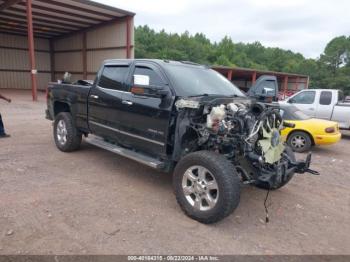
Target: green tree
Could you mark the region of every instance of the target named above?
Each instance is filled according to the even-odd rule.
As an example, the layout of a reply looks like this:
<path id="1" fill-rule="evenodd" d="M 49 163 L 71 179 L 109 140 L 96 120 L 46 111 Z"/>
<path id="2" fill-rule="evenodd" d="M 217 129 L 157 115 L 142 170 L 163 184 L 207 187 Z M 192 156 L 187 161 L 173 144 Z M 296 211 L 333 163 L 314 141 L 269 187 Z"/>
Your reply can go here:
<path id="1" fill-rule="evenodd" d="M 212 43 L 204 34 L 200 33 L 192 35 L 188 32 L 180 34 L 171 34 L 164 31 L 157 32 L 145 25 L 141 26 L 135 28 L 135 58 L 153 58 L 175 60 L 183 61 L 187 60 L 203 64 L 207 64 L 251 68 L 261 70 L 281 71 L 293 73 L 305 74 L 310 76 L 310 87 L 315 88 L 336 88 L 343 89 L 346 93 L 350 94 L 350 36 L 341 36 L 333 38 L 326 46 L 324 52 L 320 55 L 320 59 L 306 59 L 302 54 L 279 48 L 264 47 L 260 42 L 247 43 L 235 43 L 231 38 L 227 36 L 217 43 Z"/>
<path id="2" fill-rule="evenodd" d="M 338 36 L 340 37 L 336 37 L 329 42 L 326 47 L 323 54 L 321 55 L 320 60 L 322 62 L 329 66 L 329 67 L 334 76 L 335 75 L 340 67 L 347 65 L 349 65 L 350 59 L 350 38 L 345 36 Z"/>

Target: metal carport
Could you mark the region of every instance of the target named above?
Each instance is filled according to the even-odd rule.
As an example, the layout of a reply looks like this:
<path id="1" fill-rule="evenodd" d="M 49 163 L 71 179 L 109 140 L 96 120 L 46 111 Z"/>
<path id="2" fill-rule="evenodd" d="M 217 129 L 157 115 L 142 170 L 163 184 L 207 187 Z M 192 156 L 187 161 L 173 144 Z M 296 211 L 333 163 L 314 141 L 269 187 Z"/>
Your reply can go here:
<path id="1" fill-rule="evenodd" d="M 307 75 L 289 73 L 285 72 L 281 72 L 262 70 L 246 68 L 235 67 L 219 66 L 213 66 L 212 68 L 220 73 L 226 77 L 244 91 L 247 92 L 250 88 L 260 76 L 265 75 L 271 75 L 276 76 L 278 82 L 279 92 L 279 98 L 284 99 L 299 91 L 300 90 L 309 88 L 309 76 Z"/>
<path id="2" fill-rule="evenodd" d="M 44 89 L 49 81 L 56 81 L 66 70 L 73 74 L 73 79 L 93 79 L 100 63 L 106 58 L 132 58 L 134 53 L 133 47 L 134 39 L 133 19 L 134 13 L 88 0 L 10 0 L 6 1 L 0 0 L 0 88 L 6 88 L 31 89 L 33 100 L 37 100 L 37 89 Z"/>

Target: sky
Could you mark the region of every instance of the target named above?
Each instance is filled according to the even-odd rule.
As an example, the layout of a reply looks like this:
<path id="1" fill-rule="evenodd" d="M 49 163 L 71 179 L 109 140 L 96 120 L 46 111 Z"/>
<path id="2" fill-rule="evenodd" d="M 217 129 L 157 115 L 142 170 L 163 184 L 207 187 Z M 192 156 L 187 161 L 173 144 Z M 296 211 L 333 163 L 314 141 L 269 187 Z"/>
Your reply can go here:
<path id="1" fill-rule="evenodd" d="M 161 0 L 94 0 L 96 1 L 130 11 L 135 12 L 135 25 L 148 25 L 157 31 L 164 30 L 170 33 L 181 33 L 187 30 L 190 34 L 203 33 L 212 41 L 219 41 L 225 36 L 231 37 L 234 42 L 242 42 L 246 43 L 258 41 L 266 46 L 287 49 L 303 54 L 306 58 L 317 58 L 323 51 L 327 43 L 334 37 L 341 35 L 350 35 L 350 0 L 344 0 L 225 0 L 175 0 L 171 1 Z"/>

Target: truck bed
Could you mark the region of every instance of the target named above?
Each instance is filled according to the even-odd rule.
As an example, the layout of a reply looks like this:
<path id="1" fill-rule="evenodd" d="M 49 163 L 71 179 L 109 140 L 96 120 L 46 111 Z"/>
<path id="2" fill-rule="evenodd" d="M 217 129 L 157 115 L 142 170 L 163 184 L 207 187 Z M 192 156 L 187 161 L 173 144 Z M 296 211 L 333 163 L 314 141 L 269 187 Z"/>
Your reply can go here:
<path id="1" fill-rule="evenodd" d="M 82 85 L 77 84 L 57 83 L 49 83 L 48 90 L 51 95 L 48 99 L 48 105 L 47 118 L 53 120 L 55 115 L 54 106 L 56 106 L 61 102 L 69 103 L 72 114 L 75 118 L 76 123 L 77 127 L 84 129 L 88 129 L 87 122 L 88 107 L 87 105 L 88 97 L 91 85 L 84 81 Z"/>
<path id="2" fill-rule="evenodd" d="M 331 118 L 332 121 L 334 121 L 338 122 L 341 129 L 350 129 L 350 103 L 339 103 L 335 105 L 334 104 L 333 112 Z"/>

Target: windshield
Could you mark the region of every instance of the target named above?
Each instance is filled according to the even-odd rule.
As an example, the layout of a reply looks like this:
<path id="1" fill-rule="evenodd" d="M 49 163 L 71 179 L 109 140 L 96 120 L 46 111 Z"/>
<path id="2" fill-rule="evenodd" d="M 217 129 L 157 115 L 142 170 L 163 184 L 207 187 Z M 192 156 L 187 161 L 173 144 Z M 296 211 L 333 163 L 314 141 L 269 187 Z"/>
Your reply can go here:
<path id="1" fill-rule="evenodd" d="M 246 97 L 238 88 L 223 76 L 219 73 L 211 69 L 198 66 L 193 66 L 174 64 L 165 64 L 165 69 L 171 81 L 174 85 L 174 87 L 178 96 L 189 96 L 212 95 L 237 96 Z"/>
<path id="2" fill-rule="evenodd" d="M 297 108 L 293 106 L 289 106 L 287 107 L 282 107 L 280 110 L 281 115 L 284 121 L 285 120 L 306 120 L 312 118 L 301 111 Z"/>

